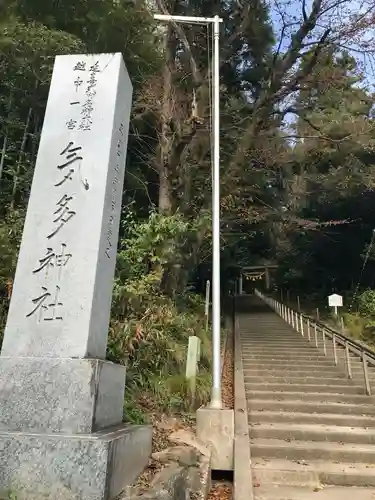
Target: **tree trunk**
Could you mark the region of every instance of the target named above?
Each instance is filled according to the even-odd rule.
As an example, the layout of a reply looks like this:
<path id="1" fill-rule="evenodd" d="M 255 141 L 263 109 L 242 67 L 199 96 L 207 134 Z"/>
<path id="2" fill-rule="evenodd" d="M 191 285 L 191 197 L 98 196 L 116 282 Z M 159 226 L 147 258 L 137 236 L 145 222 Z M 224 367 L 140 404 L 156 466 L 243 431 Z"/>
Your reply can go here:
<path id="1" fill-rule="evenodd" d="M 3 169 L 5 158 L 7 148 L 8 136 L 9 135 L 5 135 L 4 137 L 2 151 L 1 150 L 0 168 L 0 181 L 1 181 Z"/>
<path id="2" fill-rule="evenodd" d="M 28 114 L 25 126 L 22 140 L 20 148 L 19 153 L 16 169 L 13 180 L 13 185 L 11 198 L 10 209 L 14 211 L 15 205 L 15 200 L 18 186 L 22 160 L 23 158 L 27 140 L 28 135 L 28 131 L 31 119 L 32 113 L 32 108 L 29 108 Z"/>
<path id="3" fill-rule="evenodd" d="M 164 47 L 166 55 L 166 61 L 163 73 L 163 97 L 161 113 L 160 133 L 157 160 L 159 176 L 159 211 L 162 213 L 170 214 L 172 209 L 171 190 L 168 168 L 171 145 L 170 128 L 170 122 L 172 118 L 172 63 L 173 59 L 170 44 L 171 27 L 168 25 L 164 39 Z"/>

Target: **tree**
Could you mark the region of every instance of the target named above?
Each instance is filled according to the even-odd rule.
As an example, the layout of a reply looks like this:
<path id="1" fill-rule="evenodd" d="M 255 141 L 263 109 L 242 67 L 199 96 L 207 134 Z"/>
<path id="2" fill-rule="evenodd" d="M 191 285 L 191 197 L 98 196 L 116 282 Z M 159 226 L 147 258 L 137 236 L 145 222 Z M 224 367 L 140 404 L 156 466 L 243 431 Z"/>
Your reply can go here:
<path id="1" fill-rule="evenodd" d="M 372 169 L 375 133 L 374 123 L 371 114 L 373 97 L 367 90 L 355 60 L 346 51 L 328 50 L 322 53 L 303 90 L 299 94 L 294 107 L 299 111 L 299 118 L 294 127 L 295 133 L 290 135 L 294 142 L 290 149 L 289 168 L 285 173 L 287 183 L 286 198 L 290 210 L 299 215 L 299 222 L 304 221 L 305 225 L 297 235 L 294 227 L 284 225 L 284 240 L 279 242 L 280 256 L 285 265 L 286 275 L 301 287 L 325 289 L 326 293 L 331 292 L 333 287 L 350 288 L 358 276 L 361 265 L 361 254 L 375 223 L 372 207 L 373 199 L 372 191 L 375 178 Z"/>

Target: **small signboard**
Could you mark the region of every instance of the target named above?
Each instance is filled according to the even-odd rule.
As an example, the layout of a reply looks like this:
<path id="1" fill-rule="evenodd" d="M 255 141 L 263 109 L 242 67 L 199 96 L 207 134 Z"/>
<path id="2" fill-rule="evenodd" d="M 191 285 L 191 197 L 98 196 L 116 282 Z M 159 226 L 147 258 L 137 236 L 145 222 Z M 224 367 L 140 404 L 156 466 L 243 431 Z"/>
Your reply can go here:
<path id="1" fill-rule="evenodd" d="M 334 309 L 335 314 L 337 317 L 337 308 L 343 306 L 343 298 L 341 295 L 335 294 L 333 294 L 328 297 L 328 301 L 329 307 L 333 307 Z"/>
<path id="2" fill-rule="evenodd" d="M 342 307 L 343 305 L 343 297 L 337 294 L 333 294 L 328 297 L 328 302 L 330 307 Z"/>

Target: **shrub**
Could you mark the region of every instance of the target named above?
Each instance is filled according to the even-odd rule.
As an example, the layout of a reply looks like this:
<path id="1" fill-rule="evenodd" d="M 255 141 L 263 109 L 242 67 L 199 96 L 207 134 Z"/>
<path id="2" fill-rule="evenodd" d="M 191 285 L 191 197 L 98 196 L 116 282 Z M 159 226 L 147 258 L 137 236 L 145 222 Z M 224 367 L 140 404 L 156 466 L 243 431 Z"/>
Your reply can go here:
<path id="1" fill-rule="evenodd" d="M 368 289 L 360 295 L 359 294 L 358 301 L 358 308 L 361 315 L 368 317 L 375 317 L 375 290 Z"/>
<path id="2" fill-rule="evenodd" d="M 118 258 L 113 300 L 112 317 L 109 334 L 107 355 L 110 360 L 127 365 L 127 373 L 125 415 L 129 421 L 139 422 L 146 418 L 144 414 L 156 411 L 183 411 L 190 408 L 189 390 L 184 376 L 189 336 L 195 335 L 201 338 L 201 353 L 200 370 L 196 386 L 196 404 L 199 405 L 208 401 L 210 386 L 211 349 L 210 333 L 204 330 L 204 301 L 198 296 L 186 291 L 178 297 L 167 296 L 162 290 L 163 277 L 166 269 L 170 271 L 170 265 L 180 261 L 179 247 L 190 227 L 177 214 L 171 217 L 152 213 L 148 221 L 136 223 L 130 213 L 127 218 L 126 235 L 122 242 Z"/>

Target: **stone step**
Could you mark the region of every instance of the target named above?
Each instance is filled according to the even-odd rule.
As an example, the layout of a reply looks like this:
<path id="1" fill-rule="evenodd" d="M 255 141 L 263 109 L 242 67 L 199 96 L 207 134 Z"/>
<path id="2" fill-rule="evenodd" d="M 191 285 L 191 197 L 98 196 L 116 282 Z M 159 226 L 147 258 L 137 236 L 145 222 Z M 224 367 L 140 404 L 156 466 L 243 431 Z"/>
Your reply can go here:
<path id="1" fill-rule="evenodd" d="M 249 340 L 245 341 L 241 341 L 242 348 L 259 348 L 263 347 L 268 348 L 278 348 L 283 349 L 304 348 L 317 349 L 314 343 L 310 342 L 310 344 L 307 340 L 303 339 L 297 341 L 293 340 L 287 340 L 282 341 L 268 340 L 262 339 L 249 341 Z"/>
<path id="2" fill-rule="evenodd" d="M 258 376 L 261 377 L 279 377 L 283 378 L 288 377 L 317 377 L 338 378 L 341 380 L 343 376 L 347 379 L 346 371 L 339 369 L 334 366 L 320 366 L 318 369 L 315 365 L 314 369 L 295 370 L 292 366 L 287 370 L 280 368 L 264 367 L 266 368 L 253 368 L 251 365 L 244 367 L 244 372 L 245 376 L 254 377 Z M 363 375 L 363 370 L 362 372 L 357 372 Z"/>
<path id="3" fill-rule="evenodd" d="M 308 343 L 308 339 L 304 337 L 298 335 L 298 336 L 293 335 L 291 336 L 284 335 L 280 336 L 269 336 L 262 334 L 258 336 L 253 335 L 249 336 L 245 336 L 241 335 L 240 338 L 242 346 L 247 345 L 254 345 L 254 344 L 271 346 L 274 345 L 286 345 L 290 346 L 299 345 L 305 345 Z M 314 338 L 315 341 L 315 335 Z"/>
<path id="4" fill-rule="evenodd" d="M 248 361 L 264 361 L 269 362 L 274 361 L 293 362 L 293 361 L 301 363 L 302 362 L 309 362 L 316 363 L 328 361 L 334 366 L 334 358 L 331 356 L 324 356 L 324 354 L 318 354 L 296 355 L 297 356 L 289 355 L 280 355 L 278 352 L 266 354 L 264 353 L 259 354 L 242 352 L 242 354 L 244 359 Z M 354 365 L 357 364 L 363 366 L 360 360 L 352 359 L 350 364 Z"/>
<path id="5" fill-rule="evenodd" d="M 244 370 L 249 373 L 259 373 L 259 375 L 265 375 L 275 373 L 279 376 L 287 375 L 288 376 L 292 373 L 302 376 L 298 374 L 309 374 L 313 377 L 318 373 L 326 376 L 329 378 L 348 378 L 346 367 L 342 366 L 336 366 L 332 363 L 328 363 L 321 365 L 313 364 L 303 364 L 305 363 L 293 365 L 290 363 L 287 364 L 278 362 L 272 363 L 254 363 L 243 361 Z M 352 377 L 364 377 L 363 370 L 356 370 L 352 369 Z M 368 371 L 368 375 L 370 379 L 375 377 L 375 371 Z"/>
<path id="6" fill-rule="evenodd" d="M 243 358 L 243 362 L 244 366 L 249 367 L 259 367 L 269 369 L 275 367 L 278 369 L 284 369 L 289 370 L 293 368 L 300 369 L 305 367 L 307 370 L 313 369 L 317 369 L 318 366 L 334 368 L 336 368 L 332 361 L 330 361 L 325 358 L 318 363 L 314 361 L 300 361 L 296 360 L 293 362 L 290 360 L 287 361 L 282 359 L 266 360 L 257 359 L 251 360 L 248 358 Z"/>
<path id="7" fill-rule="evenodd" d="M 250 439 L 251 455 L 254 458 L 269 458 L 293 460 L 325 460 L 333 462 L 337 461 L 342 462 L 364 463 L 375 464 L 375 445 L 361 444 L 343 444 L 328 442 L 300 441 L 287 441 L 276 439 L 260 439 Z"/>
<path id="8" fill-rule="evenodd" d="M 318 424 L 354 427 L 360 427 L 375 428 L 375 417 L 358 415 L 337 414 L 327 413 L 309 413 L 274 411 L 259 411 L 253 410 L 249 413 L 248 418 L 249 422 L 254 424 L 273 423 L 305 424 Z"/>
<path id="9" fill-rule="evenodd" d="M 254 489 L 254 496 L 255 500 L 353 500 L 354 497 L 357 500 L 374 500 L 373 489 L 354 487 L 347 487 L 327 486 L 316 489 L 290 486 L 286 487 L 279 487 L 268 484 L 264 486 L 258 483 Z"/>
<path id="10" fill-rule="evenodd" d="M 298 441 L 306 441 L 323 442 L 365 444 L 375 445 L 375 429 L 371 428 L 369 429 L 362 427 L 349 427 L 320 424 L 293 424 L 293 427 L 288 423 L 266 423 L 259 425 L 250 424 L 250 438 L 274 439 Z"/>
<path id="11" fill-rule="evenodd" d="M 280 356 L 289 355 L 309 355 L 323 357 L 321 356 L 333 358 L 334 353 L 333 349 L 326 349 L 327 355 L 324 354 L 324 350 L 313 346 L 302 347 L 280 348 L 274 347 L 249 346 L 242 350 L 244 354 L 252 353 L 250 355 L 276 355 Z M 342 360 L 346 360 L 346 354 L 344 350 L 337 350 L 336 353 L 338 359 Z M 351 361 L 357 361 L 362 363 L 361 358 L 354 354 L 350 354 Z"/>
<path id="12" fill-rule="evenodd" d="M 241 347 L 257 347 L 259 348 L 263 346 L 266 348 L 278 348 L 283 349 L 294 348 L 298 348 L 317 349 L 315 342 L 315 336 L 311 337 L 309 342 L 308 337 L 302 337 L 302 336 L 296 339 L 282 339 L 278 340 L 273 338 L 268 339 L 247 339 L 241 341 Z M 326 344 L 328 348 L 328 345 L 333 346 L 331 341 L 330 344 Z M 341 347 L 337 344 L 337 350 Z M 321 344 L 323 347 L 323 343 L 321 340 Z M 319 337 L 318 340 L 319 343 Z"/>
<path id="13" fill-rule="evenodd" d="M 249 383 L 280 384 L 294 384 L 301 385 L 305 384 L 310 385 L 340 386 L 346 386 L 349 388 L 355 387 L 352 381 L 346 378 L 345 375 L 338 373 L 336 378 L 331 375 L 329 376 L 323 374 L 310 376 L 310 371 L 304 376 L 294 376 L 293 372 L 289 375 L 285 374 L 285 372 L 276 376 L 271 374 L 249 375 L 249 371 L 245 371 L 244 376 L 244 381 Z"/>
<path id="14" fill-rule="evenodd" d="M 283 400 L 279 401 L 270 399 L 252 398 L 248 403 L 248 407 L 251 411 L 255 410 L 260 411 L 280 411 L 308 413 L 323 413 L 351 415 L 375 416 L 375 407 L 372 403 L 360 405 L 356 403 L 352 404 L 335 402 L 303 401 L 299 399 L 295 400 Z"/>
<path id="15" fill-rule="evenodd" d="M 257 354 L 250 351 L 243 350 L 242 353 L 243 358 L 249 361 L 259 360 L 270 361 L 274 360 L 287 361 L 310 361 L 317 362 L 329 360 L 333 365 L 333 356 L 326 356 L 323 354 L 317 353 L 295 354 L 297 355 L 289 354 L 282 355 L 276 351 L 273 353 L 261 353 Z M 352 365 L 359 364 L 357 365 L 362 365 L 361 359 L 352 359 L 351 362 Z"/>
<path id="16" fill-rule="evenodd" d="M 286 350 L 270 348 L 271 349 L 252 348 L 251 347 L 242 350 L 243 356 L 276 356 L 280 357 L 289 356 L 299 356 L 301 355 L 311 357 L 329 357 L 325 356 L 323 350 L 321 351 L 315 348 L 284 349 Z M 357 360 L 354 357 L 353 360 Z"/>
<path id="17" fill-rule="evenodd" d="M 314 461 L 306 461 L 302 460 L 294 461 L 279 459 L 273 459 L 268 461 L 264 460 L 254 460 L 252 464 L 253 478 L 253 484 L 268 484 L 286 486 L 296 486 L 318 488 L 320 484 L 350 487 L 375 487 L 375 468 L 374 464 L 359 464 L 337 463 L 322 461 L 318 460 Z"/>
<path id="18" fill-rule="evenodd" d="M 246 389 L 251 390 L 256 389 L 257 392 L 262 391 L 270 392 L 271 391 L 276 393 L 277 395 L 281 393 L 303 393 L 312 394 L 324 392 L 325 394 L 366 395 L 364 385 L 352 385 L 349 381 L 345 386 L 345 378 L 342 382 L 342 385 L 336 385 L 327 383 L 325 384 L 323 379 L 318 380 L 317 383 L 309 383 L 306 380 L 301 383 L 286 381 L 283 383 L 259 383 L 261 379 L 259 379 L 252 381 L 247 378 L 245 380 L 245 385 Z"/>
<path id="19" fill-rule="evenodd" d="M 370 396 L 362 395 L 351 395 L 330 393 L 326 392 L 308 393 L 301 391 L 287 391 L 283 392 L 261 391 L 249 390 L 247 384 L 245 384 L 247 399 L 260 399 L 267 400 L 267 399 L 279 401 L 290 400 L 295 401 L 324 402 L 331 402 L 355 404 L 374 404 L 375 398 Z"/>
<path id="20" fill-rule="evenodd" d="M 334 359 L 333 351 L 327 350 L 327 354 L 324 354 L 324 349 L 318 349 L 314 347 L 310 348 L 288 349 L 283 350 L 275 348 L 256 348 L 248 347 L 247 349 L 243 349 L 242 352 L 243 356 L 269 356 L 278 357 L 282 358 L 286 356 L 289 357 L 312 357 L 327 358 Z M 345 351 L 336 351 L 338 361 L 346 362 L 346 355 Z M 362 361 L 360 357 L 353 354 L 349 356 L 352 363 L 356 362 L 357 363 L 362 364 Z M 371 367 L 370 362 L 367 366 Z"/>

